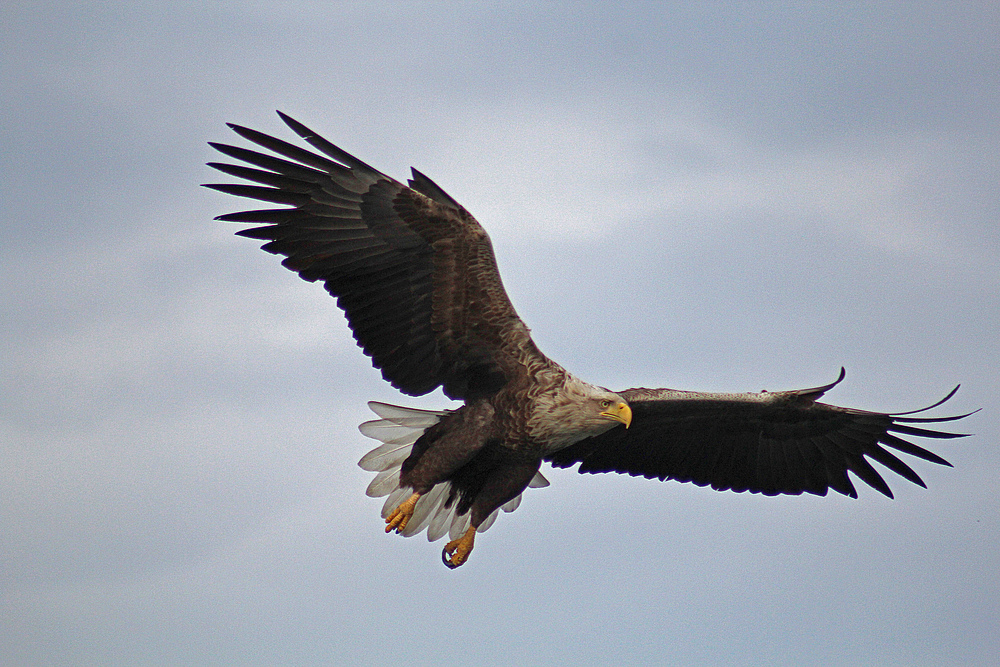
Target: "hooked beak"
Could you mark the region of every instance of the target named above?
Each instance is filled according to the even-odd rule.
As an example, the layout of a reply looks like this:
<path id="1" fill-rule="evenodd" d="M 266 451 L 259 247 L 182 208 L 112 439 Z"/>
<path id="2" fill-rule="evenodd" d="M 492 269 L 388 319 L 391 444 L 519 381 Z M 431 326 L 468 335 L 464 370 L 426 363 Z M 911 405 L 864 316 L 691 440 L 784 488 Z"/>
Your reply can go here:
<path id="1" fill-rule="evenodd" d="M 607 410 L 601 413 L 601 416 L 624 424 L 627 429 L 632 421 L 632 411 L 628 404 L 622 401 L 611 407 Z"/>

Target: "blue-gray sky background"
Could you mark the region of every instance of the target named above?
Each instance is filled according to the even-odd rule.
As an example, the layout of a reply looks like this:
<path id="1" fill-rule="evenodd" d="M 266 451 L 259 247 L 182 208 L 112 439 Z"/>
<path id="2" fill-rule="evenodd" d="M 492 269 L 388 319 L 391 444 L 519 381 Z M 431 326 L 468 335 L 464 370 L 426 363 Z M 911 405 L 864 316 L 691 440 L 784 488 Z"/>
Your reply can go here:
<path id="1" fill-rule="evenodd" d="M 54 3 L 14 1 L 1 8 L 0 282 L 0 664 L 353 664 L 988 665 L 1000 654 L 1000 466 L 997 389 L 1000 342 L 1000 12 L 993 3 L 758 4 L 752 3 L 358 3 Z M 849 370 L 830 402 L 879 410 L 917 409 L 964 385 L 942 413 L 984 409 L 958 426 L 974 437 L 931 444 L 955 469 L 914 462 L 929 490 L 889 477 L 896 501 L 859 486 L 860 498 L 764 498 L 622 477 L 546 470 L 553 486 L 528 492 L 520 509 L 499 519 L 460 571 L 441 566 L 440 544 L 385 535 L 358 458 L 375 444 L 357 433 L 369 399 L 432 407 L 448 403 L 439 393 L 413 400 L 391 390 L 356 347 L 333 301 L 213 218 L 242 204 L 197 184 L 225 179 L 203 165 L 216 158 L 206 141 L 239 142 L 223 123 L 236 122 L 291 139 L 273 111 L 282 109 L 390 175 L 403 179 L 415 165 L 461 202 L 490 230 L 508 290 L 543 351 L 587 380 L 617 389 L 638 385 L 733 391 L 815 386 Z"/>

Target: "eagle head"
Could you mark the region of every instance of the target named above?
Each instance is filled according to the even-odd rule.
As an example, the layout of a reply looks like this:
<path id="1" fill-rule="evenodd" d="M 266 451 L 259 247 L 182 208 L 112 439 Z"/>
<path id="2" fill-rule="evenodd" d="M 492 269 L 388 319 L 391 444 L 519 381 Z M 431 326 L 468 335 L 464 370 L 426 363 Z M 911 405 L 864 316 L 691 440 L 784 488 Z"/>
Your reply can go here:
<path id="1" fill-rule="evenodd" d="M 632 411 L 625 399 L 613 392 L 569 376 L 544 398 L 540 396 L 533 416 L 529 421 L 529 429 L 535 441 L 543 444 L 545 452 L 556 451 L 588 437 L 599 435 L 619 425 L 629 426 L 632 419 Z"/>
<path id="2" fill-rule="evenodd" d="M 601 410 L 598 416 L 624 425 L 626 429 L 630 426 L 632 418 L 632 412 L 630 407 L 626 401 L 620 396 L 612 392 L 607 392 L 608 396 L 597 401 Z"/>

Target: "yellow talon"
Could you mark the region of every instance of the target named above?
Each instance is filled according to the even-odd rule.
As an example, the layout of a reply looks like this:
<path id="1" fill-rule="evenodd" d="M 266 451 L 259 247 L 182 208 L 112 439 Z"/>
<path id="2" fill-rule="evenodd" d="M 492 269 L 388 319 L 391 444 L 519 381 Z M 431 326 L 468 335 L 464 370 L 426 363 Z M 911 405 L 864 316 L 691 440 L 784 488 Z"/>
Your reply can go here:
<path id="1" fill-rule="evenodd" d="M 385 520 L 387 525 L 385 529 L 386 534 L 395 530 L 398 534 L 403 531 L 414 512 L 416 504 L 422 494 L 415 492 L 406 500 L 399 505 Z"/>
<path id="2" fill-rule="evenodd" d="M 476 528 L 471 525 L 461 537 L 446 544 L 442 553 L 442 559 L 445 565 L 451 569 L 457 568 L 466 561 L 473 548 Z"/>

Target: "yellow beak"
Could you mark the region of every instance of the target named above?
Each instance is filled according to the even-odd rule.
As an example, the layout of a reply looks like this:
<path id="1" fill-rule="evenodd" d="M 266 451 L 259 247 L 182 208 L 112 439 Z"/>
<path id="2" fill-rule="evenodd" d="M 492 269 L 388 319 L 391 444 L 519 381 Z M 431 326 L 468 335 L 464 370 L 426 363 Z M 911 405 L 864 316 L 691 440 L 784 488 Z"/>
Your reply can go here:
<path id="1" fill-rule="evenodd" d="M 632 411 L 628 404 L 623 401 L 616 404 L 616 405 L 601 413 L 601 416 L 623 423 L 627 429 L 632 421 Z"/>

